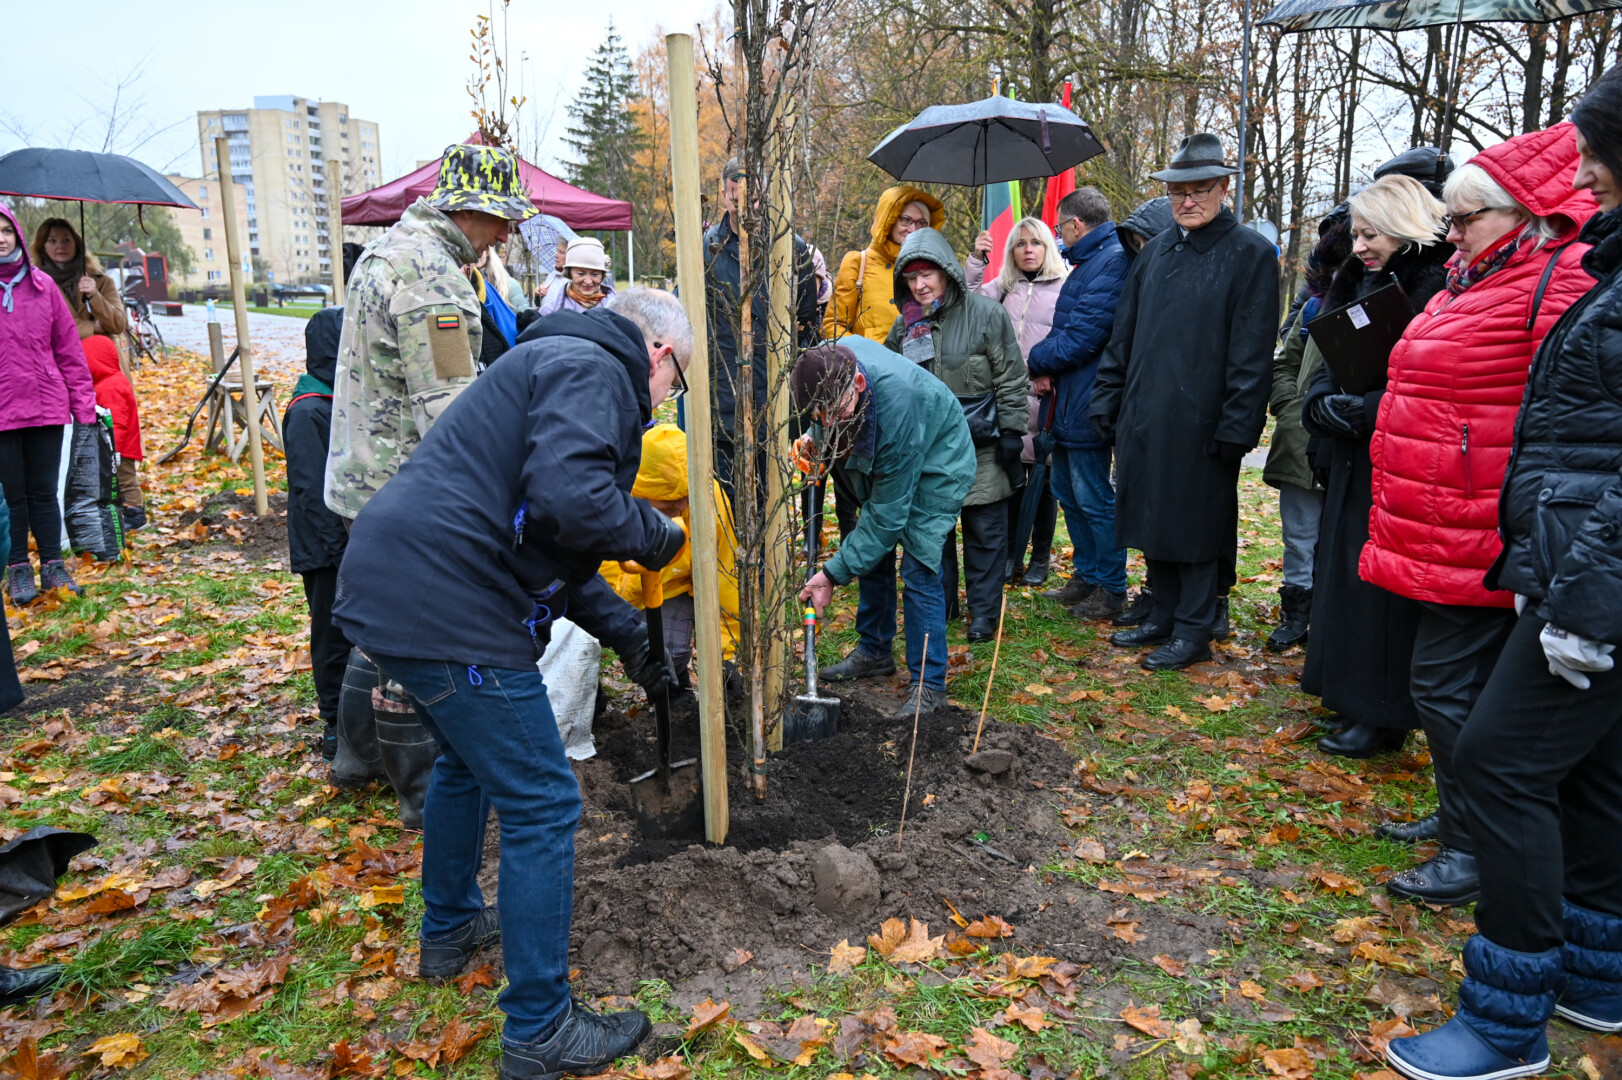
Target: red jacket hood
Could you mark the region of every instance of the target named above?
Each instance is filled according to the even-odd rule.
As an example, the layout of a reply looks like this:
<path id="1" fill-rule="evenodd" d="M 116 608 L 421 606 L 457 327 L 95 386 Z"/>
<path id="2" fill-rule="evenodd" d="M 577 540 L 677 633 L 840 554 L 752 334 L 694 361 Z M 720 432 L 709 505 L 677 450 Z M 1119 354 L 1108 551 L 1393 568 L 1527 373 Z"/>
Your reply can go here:
<path id="1" fill-rule="evenodd" d="M 1587 189 L 1574 190 L 1572 186 L 1578 158 L 1574 136 L 1575 126 L 1567 120 L 1543 130 L 1520 135 L 1478 153 L 1469 162 L 1481 167 L 1520 203 L 1537 215 L 1563 219 L 1562 234 L 1574 233 L 1599 209 Z"/>

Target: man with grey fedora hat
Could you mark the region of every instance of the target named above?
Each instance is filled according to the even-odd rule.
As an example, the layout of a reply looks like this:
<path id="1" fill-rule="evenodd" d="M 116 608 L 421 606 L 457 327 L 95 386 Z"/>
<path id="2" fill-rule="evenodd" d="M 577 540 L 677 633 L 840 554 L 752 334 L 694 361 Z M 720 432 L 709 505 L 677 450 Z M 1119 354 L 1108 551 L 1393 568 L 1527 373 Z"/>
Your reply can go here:
<path id="1" fill-rule="evenodd" d="M 1224 203 L 1231 177 L 1239 171 L 1226 162 L 1221 141 L 1211 133 L 1185 137 L 1167 168 L 1152 174 L 1170 199 L 1174 226 L 1146 243 L 1133 264 L 1118 304 L 1112 336 L 1100 362 L 1090 415 L 1100 434 L 1116 444 L 1118 542 L 1142 551 L 1154 582 L 1155 610 L 1142 625 L 1115 633 L 1110 640 L 1119 647 L 1157 646 L 1142 661 L 1149 670 L 1182 668 L 1211 658 L 1209 641 L 1226 634 L 1226 591 L 1232 586 L 1237 542 L 1237 479 L 1244 455 L 1257 444 L 1266 422 L 1273 348 L 1279 315 L 1277 252 L 1269 241 L 1241 224 Z"/>

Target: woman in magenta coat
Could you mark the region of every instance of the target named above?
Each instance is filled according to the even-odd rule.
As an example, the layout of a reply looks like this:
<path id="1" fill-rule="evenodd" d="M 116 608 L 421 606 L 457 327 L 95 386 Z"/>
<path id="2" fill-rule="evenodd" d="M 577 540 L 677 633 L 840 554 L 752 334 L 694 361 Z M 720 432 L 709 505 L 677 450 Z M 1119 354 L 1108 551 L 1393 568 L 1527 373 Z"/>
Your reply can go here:
<path id="1" fill-rule="evenodd" d="M 12 603 L 29 604 L 38 594 L 28 553 L 28 537 L 31 530 L 41 559 L 40 588 L 65 588 L 82 593 L 61 558 L 62 519 L 56 490 L 65 424 L 96 422 L 94 387 L 74 319 L 52 277 L 33 266 L 12 212 L 0 203 L 0 477 L 11 518 L 11 545 L 5 583 Z"/>

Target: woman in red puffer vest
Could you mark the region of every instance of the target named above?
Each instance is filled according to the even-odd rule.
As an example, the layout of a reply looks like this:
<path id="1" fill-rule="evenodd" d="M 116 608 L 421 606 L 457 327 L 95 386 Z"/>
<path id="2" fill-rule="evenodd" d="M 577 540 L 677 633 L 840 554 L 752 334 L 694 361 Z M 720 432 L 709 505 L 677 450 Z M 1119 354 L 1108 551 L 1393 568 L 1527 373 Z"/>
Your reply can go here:
<path id="1" fill-rule="evenodd" d="M 1365 581 L 1422 603 L 1411 668 L 1413 699 L 1430 746 L 1438 786 L 1441 850 L 1432 859 L 1389 880 L 1387 889 L 1402 897 L 1441 905 L 1474 902 L 1479 888 L 1471 841 L 1463 826 L 1454 778 L 1453 747 L 1512 627 L 1513 595 L 1487 590 L 1482 578 L 1499 554 L 1498 497 L 1513 441 L 1513 430 L 1533 354 L 1564 311 L 1595 284 L 1580 264 L 1587 245 L 1572 242 L 1597 207 L 1591 195 L 1571 189 L 1578 159 L 1570 122 L 1486 149 L 1452 175 L 1443 192 L 1458 253 L 1449 265 L 1448 284 L 1410 324 L 1390 356 L 1388 380 L 1371 443 L 1373 507 L 1359 571 Z"/>

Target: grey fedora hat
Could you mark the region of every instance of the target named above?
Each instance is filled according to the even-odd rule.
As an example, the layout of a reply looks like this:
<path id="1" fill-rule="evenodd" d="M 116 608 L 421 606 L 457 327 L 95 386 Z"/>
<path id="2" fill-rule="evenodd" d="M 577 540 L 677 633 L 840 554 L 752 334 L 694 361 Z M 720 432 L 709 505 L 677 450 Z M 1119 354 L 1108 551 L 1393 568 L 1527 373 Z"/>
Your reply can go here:
<path id="1" fill-rule="evenodd" d="M 1215 134 L 1202 132 L 1184 138 L 1166 169 L 1150 174 L 1153 179 L 1169 182 L 1181 182 L 1213 179 L 1237 174 L 1239 170 L 1226 164 L 1222 143 Z"/>

